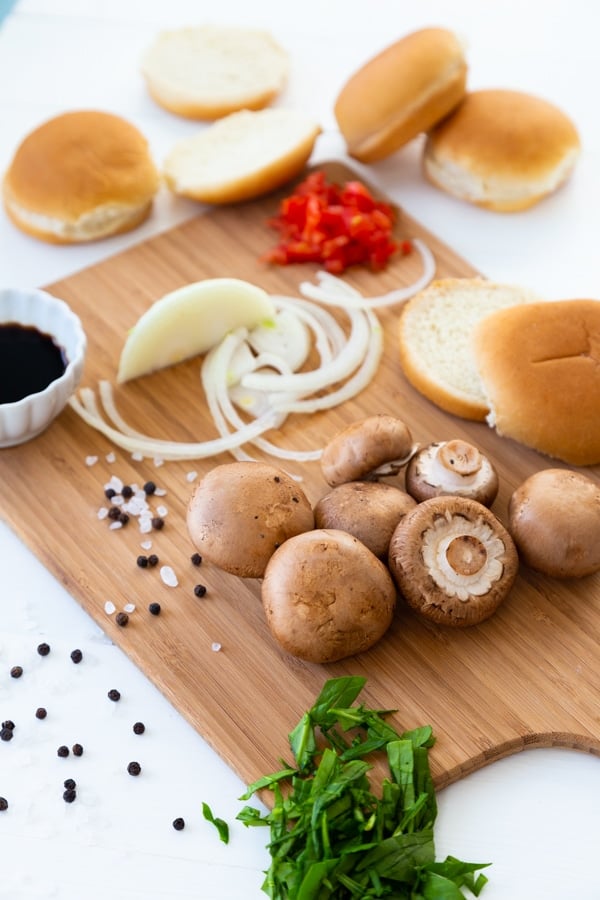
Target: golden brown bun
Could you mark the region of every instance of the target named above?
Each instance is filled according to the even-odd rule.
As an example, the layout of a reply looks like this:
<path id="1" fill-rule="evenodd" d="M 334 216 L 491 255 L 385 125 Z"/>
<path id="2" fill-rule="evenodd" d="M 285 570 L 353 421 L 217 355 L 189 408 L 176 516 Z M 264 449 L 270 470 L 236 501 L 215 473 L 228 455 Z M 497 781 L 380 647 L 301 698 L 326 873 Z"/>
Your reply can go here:
<path id="1" fill-rule="evenodd" d="M 169 111 L 188 118 L 212 121 L 242 109 L 257 110 L 266 107 L 282 90 L 287 80 L 289 65 L 288 53 L 266 31 L 240 27 L 207 25 L 160 32 L 145 54 L 142 63 L 142 71 L 150 94 L 157 103 Z"/>
<path id="2" fill-rule="evenodd" d="M 461 45 L 453 33 L 442 28 L 428 28 L 410 34 L 385 49 L 369 61 L 352 76 L 342 89 L 336 101 L 334 111 L 340 129 L 346 141 L 349 154 L 362 162 L 369 163 L 385 158 L 422 132 L 426 132 L 457 105 L 465 93 L 467 67 Z"/>
<path id="3" fill-rule="evenodd" d="M 148 217 L 159 182 L 158 172 L 151 158 L 146 139 L 133 125 L 118 116 L 98 111 L 76 111 L 60 115 L 44 123 L 28 135 L 16 150 L 3 182 L 3 199 L 9 218 L 22 230 L 34 236 L 53 243 L 72 243 L 97 239 L 132 229 Z"/>
<path id="4" fill-rule="evenodd" d="M 474 352 L 491 411 L 488 421 L 500 434 L 572 465 L 585 466 L 600 463 L 600 300 L 568 300 L 526 304 L 495 312 L 480 322 L 474 333 Z"/>
<path id="5" fill-rule="evenodd" d="M 431 131 L 426 142 L 423 159 L 424 173 L 433 184 L 458 198 L 495 211 L 510 212 L 526 209 L 557 189 L 570 175 L 580 153 L 580 142 L 577 130 L 571 120 L 555 106 L 540 98 L 512 90 L 481 90 L 468 94 L 455 111 Z"/>

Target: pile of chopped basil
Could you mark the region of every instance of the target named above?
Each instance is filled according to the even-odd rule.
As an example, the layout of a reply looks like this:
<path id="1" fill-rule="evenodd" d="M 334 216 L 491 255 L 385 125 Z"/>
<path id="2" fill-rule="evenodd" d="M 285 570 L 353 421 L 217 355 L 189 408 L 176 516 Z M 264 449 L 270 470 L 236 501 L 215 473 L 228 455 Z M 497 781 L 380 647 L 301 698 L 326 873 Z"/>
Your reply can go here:
<path id="1" fill-rule="evenodd" d="M 435 862 L 434 831 L 437 807 L 427 754 L 435 739 L 429 726 L 399 734 L 384 719 L 392 710 L 377 710 L 354 704 L 367 679 L 355 676 L 327 680 L 313 707 L 305 713 L 288 738 L 296 762 L 251 784 L 240 800 L 248 800 L 258 791 L 273 791 L 273 806 L 267 815 L 248 805 L 236 817 L 247 826 L 267 826 L 270 830 L 269 850 L 272 860 L 261 890 L 275 900 L 369 900 L 383 897 L 401 900 L 464 900 L 463 887 L 477 897 L 488 880 L 478 871 L 488 864 L 465 863 L 451 856 L 440 862 Z M 377 797 L 372 791 L 367 772 L 373 767 L 365 758 L 377 751 L 386 752 L 389 769 Z"/>

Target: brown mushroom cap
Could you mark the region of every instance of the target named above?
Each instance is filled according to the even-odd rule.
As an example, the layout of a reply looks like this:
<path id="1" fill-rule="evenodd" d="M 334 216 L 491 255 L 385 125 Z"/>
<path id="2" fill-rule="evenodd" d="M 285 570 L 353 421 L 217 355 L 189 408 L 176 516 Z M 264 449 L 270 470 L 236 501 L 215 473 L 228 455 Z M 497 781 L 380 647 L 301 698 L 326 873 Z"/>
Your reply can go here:
<path id="1" fill-rule="evenodd" d="M 531 568 L 556 578 L 582 577 L 600 570 L 600 486 L 585 474 L 565 469 L 551 468 L 539 471 L 524 481 L 513 493 L 509 502 L 509 530 L 515 542 L 522 561 Z"/>
<path id="2" fill-rule="evenodd" d="M 400 519 L 416 505 L 416 501 L 406 492 L 391 485 L 378 482 L 359 481 L 346 483 L 335 487 L 318 501 L 314 508 L 315 526 L 319 528 L 341 530 L 350 533 L 368 547 L 377 557 L 386 558 L 392 534 Z"/>
<path id="3" fill-rule="evenodd" d="M 229 573 L 244 577 L 261 578 L 268 561 L 275 550 L 289 538 L 314 527 L 314 517 L 310 503 L 297 483 L 283 471 L 269 464 L 243 461 L 216 466 L 198 482 L 189 502 L 187 514 L 187 528 L 193 544 L 203 557 Z"/>
<path id="4" fill-rule="evenodd" d="M 325 446 L 320 461 L 323 475 L 328 484 L 333 487 L 346 482 L 372 479 L 384 474 L 394 474 L 405 464 L 413 449 L 412 438 L 409 429 L 403 421 L 392 416 L 382 414 L 369 417 L 357 422 L 342 430 Z M 390 470 L 380 474 L 375 471 L 390 463 Z"/>
<path id="5" fill-rule="evenodd" d="M 475 500 L 487 506 L 491 506 L 497 495 L 499 487 L 499 479 L 495 468 L 489 459 L 473 445 L 461 439 L 456 439 L 448 441 L 435 442 L 423 447 L 414 454 L 407 465 L 405 476 L 406 491 L 419 502 L 436 496 L 451 495 L 467 497 Z"/>
<path id="6" fill-rule="evenodd" d="M 274 637 L 287 652 L 304 660 L 317 663 L 328 663 L 366 651 L 382 637 L 392 621 L 396 598 L 396 589 L 387 567 L 359 541 L 344 531 L 318 529 L 289 539 L 272 556 L 267 566 L 262 584 L 262 600 L 268 625 Z"/>
<path id="7" fill-rule="evenodd" d="M 443 496 L 424 501 L 402 519 L 390 541 L 389 566 L 397 585 L 410 607 L 423 617 L 440 624 L 463 627 L 479 623 L 492 615 L 511 589 L 518 570 L 518 555 L 511 536 L 489 509 L 476 501 L 461 497 Z"/>

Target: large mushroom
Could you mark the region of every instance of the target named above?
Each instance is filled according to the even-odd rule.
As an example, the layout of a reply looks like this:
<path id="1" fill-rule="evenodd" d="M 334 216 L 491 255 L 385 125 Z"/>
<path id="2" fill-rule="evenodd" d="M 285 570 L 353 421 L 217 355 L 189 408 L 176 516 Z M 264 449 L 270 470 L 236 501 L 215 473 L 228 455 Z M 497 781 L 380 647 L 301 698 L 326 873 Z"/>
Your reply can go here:
<path id="1" fill-rule="evenodd" d="M 444 496 L 422 501 L 399 522 L 390 542 L 389 567 L 402 595 L 413 610 L 423 617 L 439 624 L 464 627 L 480 623 L 492 615 L 511 589 L 518 570 L 518 555 L 510 534 L 488 508 L 476 501 L 461 497 Z"/>
<path id="2" fill-rule="evenodd" d="M 475 446 L 461 439 L 454 439 L 448 441 L 434 442 L 418 450 L 411 458 L 406 468 L 405 483 L 407 492 L 419 502 L 436 496 L 449 495 L 468 497 L 490 507 L 498 494 L 499 479 L 495 468 L 489 459 Z"/>
<path id="3" fill-rule="evenodd" d="M 521 559 L 527 566 L 547 575 L 558 578 L 584 577 L 600 570 L 600 486 L 585 474 L 565 469 L 549 468 L 540 471 L 526 479 L 513 493 L 509 501 L 509 529 L 515 541 Z"/>
<path id="4" fill-rule="evenodd" d="M 396 589 L 387 567 L 357 539 L 343 531 L 319 529 L 288 539 L 273 555 L 267 565 L 262 585 L 262 601 L 268 625 L 273 636 L 287 652 L 309 662 L 328 663 L 366 651 L 382 637 L 392 622 L 396 599 Z"/>
<path id="5" fill-rule="evenodd" d="M 346 531 L 356 537 L 378 557 L 387 559 L 390 539 L 400 519 L 416 505 L 416 500 L 403 490 L 392 485 L 379 482 L 359 481 L 345 483 L 335 487 L 320 499 L 314 507 L 315 527 Z"/>
<path id="6" fill-rule="evenodd" d="M 217 466 L 208 472 L 198 483 L 190 499 L 187 514 L 187 526 L 192 543 L 205 559 L 231 574 L 252 578 L 261 578 L 271 556 L 288 538 L 314 528 L 314 518 L 311 506 L 303 491 L 291 477 L 277 467 L 262 462 L 242 461 Z"/>
<path id="7" fill-rule="evenodd" d="M 410 431 L 404 422 L 390 415 L 380 414 L 356 422 L 339 432 L 324 448 L 320 462 L 323 475 L 328 484 L 333 487 L 343 483 L 362 480 L 376 480 L 380 477 L 397 474 L 407 462 L 414 449 Z"/>

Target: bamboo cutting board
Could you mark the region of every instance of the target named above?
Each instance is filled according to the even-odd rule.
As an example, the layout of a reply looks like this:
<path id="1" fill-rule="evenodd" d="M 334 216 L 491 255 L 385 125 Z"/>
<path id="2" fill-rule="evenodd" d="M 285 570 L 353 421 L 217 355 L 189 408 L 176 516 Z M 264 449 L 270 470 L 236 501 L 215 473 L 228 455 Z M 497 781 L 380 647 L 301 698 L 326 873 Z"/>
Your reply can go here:
<path id="1" fill-rule="evenodd" d="M 564 746 L 600 753 L 600 655 L 600 576 L 563 584 L 522 569 L 510 597 L 489 621 L 466 630 L 449 630 L 421 622 L 400 604 L 392 628 L 370 652 L 329 666 L 306 664 L 283 653 L 265 628 L 258 582 L 228 575 L 205 563 L 198 569 L 189 561 L 193 551 L 184 524 L 193 475 L 232 458 L 156 465 L 154 460 L 136 461 L 87 426 L 68 408 L 43 435 L 28 444 L 0 451 L 3 517 L 74 597 L 247 783 L 278 767 L 278 758 L 288 756 L 287 735 L 328 678 L 349 673 L 368 677 L 362 701 L 375 707 L 398 709 L 393 723 L 400 729 L 431 723 L 438 740 L 431 754 L 434 777 L 440 787 L 493 760 L 529 746 Z M 278 195 L 245 205 L 213 211 L 48 287 L 51 292 L 67 301 L 80 316 L 90 341 L 83 384 L 94 387 L 100 377 L 114 381 L 125 334 L 154 300 L 183 284 L 209 277 L 234 276 L 259 284 L 270 292 L 296 295 L 299 282 L 314 277 L 315 267 L 267 268 L 258 258 L 276 237 L 265 222 L 276 211 Z M 498 468 L 501 486 L 493 511 L 506 522 L 507 501 L 514 487 L 531 473 L 553 462 L 497 435 L 484 424 L 466 422 L 445 414 L 414 391 L 403 378 L 394 346 L 398 307 L 379 314 L 385 333 L 385 356 L 375 381 L 357 398 L 338 409 L 317 415 L 290 417 L 274 441 L 303 449 L 320 447 L 342 427 L 369 414 L 388 413 L 404 418 L 417 442 L 464 437 L 488 453 Z M 216 436 L 203 398 L 197 359 L 118 388 L 117 406 L 133 426 L 156 437 L 192 441 Z M 143 538 L 135 521 L 115 532 L 96 513 L 105 502 L 102 488 L 112 475 L 139 486 L 150 479 L 168 492 L 153 503 L 168 507 L 164 529 L 152 533 L 152 552 L 177 572 L 178 586 L 169 588 L 160 580 L 158 568 L 142 569 L 135 564 Z M 347 274 L 347 280 L 369 296 L 415 280 L 421 267 L 415 252 L 376 275 L 364 269 Z M 399 214 L 398 237 L 421 237 L 436 254 L 438 276 L 472 276 L 474 269 L 407 216 Z M 287 466 L 288 471 L 303 475 L 303 488 L 313 503 L 328 490 L 317 463 Z M 136 606 L 125 629 L 104 611 L 108 599 L 120 610 L 128 602 Z M 334 162 L 324 168 L 339 181 L 354 174 Z M 146 611 L 150 601 L 159 601 L 163 611 L 157 618 Z M 193 594 L 198 582 L 208 589 L 203 599 Z M 85 465 L 91 455 L 98 456 L 96 465 Z"/>

